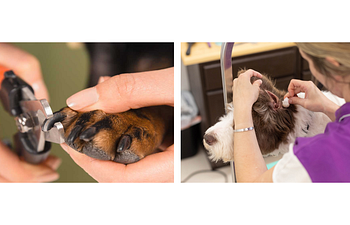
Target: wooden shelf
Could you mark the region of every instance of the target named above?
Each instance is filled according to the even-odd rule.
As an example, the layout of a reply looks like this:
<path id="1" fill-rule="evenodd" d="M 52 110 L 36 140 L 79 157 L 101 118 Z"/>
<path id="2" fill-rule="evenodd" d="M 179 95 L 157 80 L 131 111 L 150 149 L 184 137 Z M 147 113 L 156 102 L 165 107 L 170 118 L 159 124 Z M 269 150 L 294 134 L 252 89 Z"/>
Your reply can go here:
<path id="1" fill-rule="evenodd" d="M 207 42 L 199 42 L 192 45 L 191 50 L 191 54 L 187 56 L 186 53 L 188 46 L 188 42 L 181 42 L 181 56 L 183 64 L 187 66 L 190 65 L 202 63 L 219 60 L 220 58 L 221 46 L 213 42 L 210 43 L 211 47 L 210 48 Z M 237 42 L 234 46 L 232 54 L 232 57 L 242 56 L 256 53 L 274 50 L 284 48 L 295 46 L 295 43 L 291 42 L 258 42 L 254 43 L 246 42 Z"/>

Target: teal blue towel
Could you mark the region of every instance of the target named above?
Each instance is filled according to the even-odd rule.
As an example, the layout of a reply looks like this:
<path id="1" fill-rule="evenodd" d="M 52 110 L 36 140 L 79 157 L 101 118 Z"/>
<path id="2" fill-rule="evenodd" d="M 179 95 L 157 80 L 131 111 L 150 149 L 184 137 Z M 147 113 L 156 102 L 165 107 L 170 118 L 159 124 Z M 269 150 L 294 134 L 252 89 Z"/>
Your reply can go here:
<path id="1" fill-rule="evenodd" d="M 277 161 L 270 163 L 266 165 L 267 167 L 267 169 L 269 169 L 273 167 L 273 166 L 277 164 L 278 161 Z"/>

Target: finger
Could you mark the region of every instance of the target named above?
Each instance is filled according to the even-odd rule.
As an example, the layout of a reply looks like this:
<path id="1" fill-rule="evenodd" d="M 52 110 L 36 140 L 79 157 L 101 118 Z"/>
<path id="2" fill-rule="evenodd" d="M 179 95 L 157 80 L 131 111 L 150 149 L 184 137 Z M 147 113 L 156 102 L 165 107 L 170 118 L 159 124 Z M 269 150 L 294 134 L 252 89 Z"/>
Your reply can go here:
<path id="1" fill-rule="evenodd" d="M 234 93 L 234 89 L 235 89 L 238 78 L 235 78 L 233 81 L 232 90 Z"/>
<path id="2" fill-rule="evenodd" d="M 173 182 L 174 178 L 174 145 L 170 146 L 166 151 L 150 155 L 139 161 L 138 162 L 126 165 L 110 161 L 104 161 L 95 159 L 75 151 L 66 144 L 60 144 L 66 150 L 75 162 L 87 172 L 92 177 L 99 182 Z"/>
<path id="3" fill-rule="evenodd" d="M 17 178 L 18 182 L 43 182 L 52 181 L 58 179 L 59 176 L 57 172 L 50 167 L 45 164 L 46 163 L 36 164 L 36 165 L 28 163 L 24 161 L 20 161 L 20 168 L 15 177 Z"/>
<path id="4" fill-rule="evenodd" d="M 45 182 L 49 182 L 57 180 L 59 178 L 59 174 L 55 171 L 43 164 L 38 165 L 34 165 L 23 162 L 23 167 L 22 174 L 18 174 L 13 181 L 18 182 Z"/>
<path id="5" fill-rule="evenodd" d="M 55 156 L 51 155 L 49 155 L 47 159 L 43 162 L 44 165 L 56 171 L 60 165 L 62 161 L 61 160 L 61 159 Z"/>
<path id="6" fill-rule="evenodd" d="M 304 81 L 292 79 L 290 82 L 289 86 L 288 87 L 289 96 L 292 97 L 301 92 L 306 92 L 307 90 L 307 85 L 306 81 Z"/>
<path id="7" fill-rule="evenodd" d="M 50 168 L 46 167 L 46 169 L 40 168 L 40 172 L 39 169 L 27 171 L 26 172 L 24 175 L 17 176 L 17 180 L 15 177 L 14 182 L 39 183 L 44 182 L 51 182 L 56 180 L 59 179 L 59 174 L 55 171 L 51 170 Z"/>
<path id="8" fill-rule="evenodd" d="M 255 81 L 254 81 L 253 85 L 258 87 L 259 88 L 262 83 L 262 81 L 263 80 L 259 79 Z"/>
<path id="9" fill-rule="evenodd" d="M 4 144 L 1 141 L 0 143 L 0 176 L 1 176 L 7 179 L 13 175 L 14 175 L 19 172 L 18 170 L 20 162 L 20 160 L 18 156 L 13 152 Z"/>
<path id="10" fill-rule="evenodd" d="M 238 78 L 235 78 L 232 83 L 232 104 L 234 101 L 235 91 L 235 87 L 236 79 Z"/>
<path id="11" fill-rule="evenodd" d="M 39 99 L 45 99 L 49 100 L 48 92 L 45 85 L 43 80 L 39 61 L 32 55 L 10 44 L 0 44 L 0 64 L 12 70 L 20 77 L 25 81 L 32 86 L 35 92 L 35 96 Z"/>
<path id="12" fill-rule="evenodd" d="M 20 160 L 18 156 L 10 150 L 7 146 L 0 142 L 0 176 L 7 180 L 11 181 L 20 182 L 45 182 L 52 181 L 58 179 L 58 174 L 45 164 L 35 165 L 30 164 L 26 162 Z M 57 162 L 50 157 L 49 156 L 48 163 L 53 167 L 57 166 Z"/>
<path id="13" fill-rule="evenodd" d="M 172 68 L 161 70 L 130 74 L 124 74 L 115 76 L 96 86 L 77 93 L 67 99 L 67 105 L 74 110 L 85 111 L 90 111 L 96 109 L 100 109 L 108 113 L 115 113 L 148 106 L 161 105 L 167 105 L 174 106 L 174 69 Z"/>
<path id="14" fill-rule="evenodd" d="M 296 97 L 293 97 L 289 98 L 289 104 L 293 104 L 300 105 L 304 107 L 305 107 L 306 100 L 302 98 Z"/>
<path id="15" fill-rule="evenodd" d="M 250 69 L 245 72 L 239 75 L 239 77 L 242 76 L 246 76 L 250 78 L 254 76 L 260 78 L 262 78 L 262 74 L 261 74 L 258 72 L 251 69 Z"/>
<path id="16" fill-rule="evenodd" d="M 288 98 L 290 98 L 290 95 L 288 91 L 284 96 L 283 99 Z"/>
<path id="17" fill-rule="evenodd" d="M 10 181 L 1 176 L 0 177 L 0 183 L 9 183 Z"/>
<path id="18" fill-rule="evenodd" d="M 55 181 L 59 179 L 59 174 L 57 172 L 53 171 L 49 171 L 49 172 L 43 174 L 37 177 L 36 178 L 34 182 L 50 182 Z"/>
<path id="19" fill-rule="evenodd" d="M 130 170 L 128 174 L 130 180 L 137 182 L 174 182 L 174 144 L 164 151 L 159 153 L 153 154 L 146 157 L 137 163 L 128 166 L 131 166 Z"/>
<path id="20" fill-rule="evenodd" d="M 97 181 L 100 182 L 114 182 L 114 177 L 118 175 L 119 179 L 123 179 L 126 167 L 125 165 L 109 161 L 104 161 L 95 159 L 78 152 L 75 150 L 71 148 L 65 143 L 64 142 L 61 146 L 70 156 L 76 164 L 80 166 L 83 169 L 92 177 Z"/>

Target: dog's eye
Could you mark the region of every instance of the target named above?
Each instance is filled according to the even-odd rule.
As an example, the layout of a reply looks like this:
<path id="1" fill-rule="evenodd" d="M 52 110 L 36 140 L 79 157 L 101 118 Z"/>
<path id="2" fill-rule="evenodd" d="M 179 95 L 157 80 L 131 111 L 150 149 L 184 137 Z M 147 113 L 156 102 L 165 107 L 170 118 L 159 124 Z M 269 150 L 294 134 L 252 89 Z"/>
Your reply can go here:
<path id="1" fill-rule="evenodd" d="M 128 135 L 126 135 L 122 137 L 119 143 L 117 148 L 117 152 L 119 152 L 129 149 L 131 145 L 131 137 Z"/>

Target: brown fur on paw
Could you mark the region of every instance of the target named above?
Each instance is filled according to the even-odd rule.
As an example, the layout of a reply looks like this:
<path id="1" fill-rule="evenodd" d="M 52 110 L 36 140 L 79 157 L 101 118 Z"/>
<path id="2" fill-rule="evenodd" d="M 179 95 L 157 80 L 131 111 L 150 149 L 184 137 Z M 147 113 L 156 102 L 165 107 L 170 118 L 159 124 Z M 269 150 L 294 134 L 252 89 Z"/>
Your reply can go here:
<path id="1" fill-rule="evenodd" d="M 156 106 L 131 110 L 125 112 L 113 114 L 108 114 L 100 110 L 85 112 L 78 112 L 66 107 L 55 113 L 56 117 L 62 122 L 65 132 L 65 140 L 68 145 L 74 149 L 89 156 L 97 159 L 113 161 L 126 164 L 136 162 L 148 155 L 154 153 L 162 142 L 165 135 L 173 118 L 173 108 L 168 106 Z"/>

